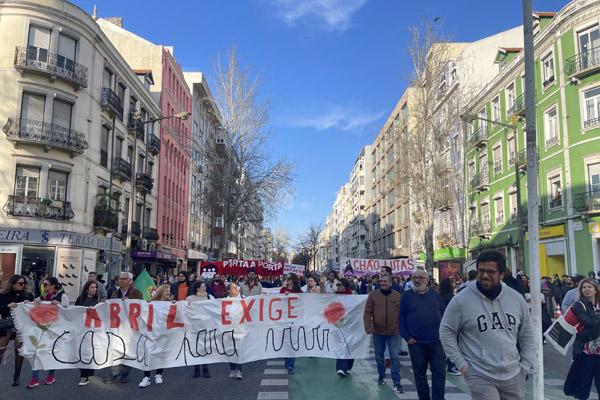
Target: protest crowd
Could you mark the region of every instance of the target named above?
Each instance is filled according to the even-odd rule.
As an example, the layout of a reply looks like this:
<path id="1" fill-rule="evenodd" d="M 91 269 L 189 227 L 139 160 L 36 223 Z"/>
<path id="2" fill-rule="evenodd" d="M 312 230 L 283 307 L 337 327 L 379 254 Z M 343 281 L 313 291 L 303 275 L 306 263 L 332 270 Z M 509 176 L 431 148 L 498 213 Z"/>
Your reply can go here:
<path id="1" fill-rule="evenodd" d="M 378 272 L 361 276 L 329 270 L 320 274 L 273 276 L 259 276 L 251 268 L 246 275 L 225 275 L 217 273 L 208 278 L 203 275 L 182 271 L 175 274 L 159 274 L 151 278 L 156 289 L 152 294 L 151 302 L 200 302 L 229 297 L 249 297 L 269 293 L 305 293 L 339 295 L 367 295 L 363 321 L 365 334 L 371 334 L 378 375 L 377 384 L 385 384 L 386 370 L 390 369 L 393 390 L 398 393 L 403 392 L 399 355 L 409 355 L 420 400 L 444 400 L 447 374 L 463 375 L 474 399 L 524 399 L 526 377 L 535 363 L 534 337 L 543 333 L 533 331 L 529 308 L 530 290 L 528 277 L 519 271 L 515 275 L 507 268 L 504 254 L 489 250 L 480 254 L 473 269 L 465 276 L 448 277 L 437 283 L 425 270 L 416 269 L 410 276 L 393 275 L 390 267 L 382 266 Z M 557 319 L 571 311 L 580 326 L 572 347 L 572 366 L 565 383 L 565 393 L 578 399 L 588 399 L 593 381 L 600 393 L 600 293 L 598 277 L 591 271 L 588 277 L 567 275 L 542 278 L 544 332 Z M 57 278 L 49 276 L 38 279 L 33 274 L 15 275 L 4 283 L 0 292 L 0 362 L 12 341 L 15 347 L 13 386 L 20 386 L 23 359 L 17 351 L 20 345 L 16 330 L 11 321 L 11 309 L 23 302 L 47 302 L 63 307 L 92 307 L 108 299 L 144 299 L 131 273 L 123 272 L 105 282 L 102 276 L 91 272 L 77 299 L 68 299 Z M 127 383 L 132 377 L 132 366 L 116 365 L 102 372 L 104 384 Z M 45 380 L 41 376 L 42 371 L 33 370 L 26 387 L 33 390 L 42 383 L 49 385 L 60 379 L 60 373 L 52 370 L 45 371 Z M 154 371 L 145 371 L 135 378 L 140 388 L 166 382 L 162 368 Z M 354 359 L 338 359 L 332 375 L 344 378 L 352 374 Z M 209 365 L 195 365 L 189 374 L 193 378 L 211 378 Z M 243 365 L 231 363 L 229 378 L 242 380 Z M 92 369 L 81 369 L 79 385 L 86 386 L 96 371 Z M 295 358 L 285 358 L 285 365 L 290 375 L 295 373 Z M 428 368 L 431 373 L 431 385 L 427 377 Z"/>

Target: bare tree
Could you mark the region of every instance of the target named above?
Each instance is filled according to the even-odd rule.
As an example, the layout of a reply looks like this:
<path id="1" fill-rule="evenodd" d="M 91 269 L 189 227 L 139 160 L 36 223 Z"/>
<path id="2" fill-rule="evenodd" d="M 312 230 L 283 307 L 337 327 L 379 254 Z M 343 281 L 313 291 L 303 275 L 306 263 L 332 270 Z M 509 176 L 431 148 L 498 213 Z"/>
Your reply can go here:
<path id="1" fill-rule="evenodd" d="M 320 246 L 320 236 L 323 229 L 322 223 L 317 224 L 311 223 L 307 230 L 299 236 L 294 247 L 297 253 L 296 257 L 304 257 L 307 263 L 306 265 L 309 270 L 311 266 L 315 269 L 315 258 Z"/>
<path id="2" fill-rule="evenodd" d="M 238 232 L 245 224 L 262 222 L 264 218 L 269 218 L 288 198 L 291 192 L 293 179 L 293 165 L 288 161 L 283 159 L 273 160 L 267 149 L 269 134 L 267 127 L 269 112 L 269 103 L 260 99 L 258 93 L 261 80 L 252 77 L 249 71 L 239 67 L 236 51 L 229 51 L 225 66 L 219 58 L 216 67 L 216 94 L 215 98 L 221 117 L 221 127 L 212 145 L 207 147 L 203 153 L 204 160 L 209 170 L 209 184 L 205 186 L 204 206 L 219 223 L 218 257 L 223 257 L 227 252 L 232 232 Z"/>
<path id="3" fill-rule="evenodd" d="M 464 180 L 461 173 L 462 163 L 455 159 L 462 154 L 462 140 L 459 134 L 461 109 L 470 86 L 463 84 L 459 85 L 454 63 L 461 45 L 449 43 L 437 29 L 430 24 L 420 28 L 411 27 L 412 40 L 409 49 L 409 54 L 412 66 L 412 76 L 408 92 L 408 120 L 404 128 L 400 133 L 400 142 L 396 175 L 397 184 L 401 187 L 400 196 L 410 200 L 412 212 L 413 243 L 419 248 L 424 250 L 426 255 L 426 267 L 431 271 L 434 259 L 434 225 L 436 218 L 436 213 L 453 205 L 458 205 L 457 209 L 449 210 L 452 221 L 452 233 L 455 237 L 455 242 L 464 243 L 464 204 L 463 197 Z"/>
<path id="4" fill-rule="evenodd" d="M 273 235 L 273 241 L 272 256 L 273 260 L 288 260 L 290 242 L 289 235 L 287 231 L 281 227 L 277 227 Z"/>

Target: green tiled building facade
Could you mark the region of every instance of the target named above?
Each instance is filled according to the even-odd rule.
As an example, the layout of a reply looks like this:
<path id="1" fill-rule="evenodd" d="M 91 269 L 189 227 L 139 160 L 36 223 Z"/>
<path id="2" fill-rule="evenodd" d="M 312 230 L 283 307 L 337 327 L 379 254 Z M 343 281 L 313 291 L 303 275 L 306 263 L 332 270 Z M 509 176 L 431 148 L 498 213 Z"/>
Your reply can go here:
<path id="1" fill-rule="evenodd" d="M 538 190 L 540 197 L 540 263 L 542 275 L 586 273 L 600 270 L 600 1 L 584 2 L 573 1 L 558 13 L 535 13 L 535 57 L 536 117 L 539 170 Z M 505 48 L 498 51 L 499 75 L 471 102 L 466 113 L 471 118 L 465 123 L 466 137 L 466 165 L 469 184 L 467 192 L 469 239 L 469 252 L 474 256 L 483 249 L 494 248 L 505 252 L 512 268 L 519 268 L 519 229 L 526 229 L 527 187 L 525 156 L 523 54 L 521 49 Z M 525 242 L 525 263 L 528 256 Z"/>

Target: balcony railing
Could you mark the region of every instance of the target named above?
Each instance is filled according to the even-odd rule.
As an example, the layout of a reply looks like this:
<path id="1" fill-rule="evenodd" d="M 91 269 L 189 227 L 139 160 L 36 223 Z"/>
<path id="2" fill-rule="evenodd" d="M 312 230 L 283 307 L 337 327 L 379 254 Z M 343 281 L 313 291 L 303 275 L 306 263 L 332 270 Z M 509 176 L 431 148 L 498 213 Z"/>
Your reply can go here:
<path id="1" fill-rule="evenodd" d="M 137 236 L 139 237 L 141 233 L 141 229 L 140 224 L 139 222 L 132 221 L 132 235 Z M 128 231 L 128 223 L 127 219 L 123 219 L 121 222 L 121 226 L 122 226 L 121 232 L 123 235 L 127 235 Z"/>
<path id="2" fill-rule="evenodd" d="M 555 145 L 559 143 L 559 141 L 560 141 L 558 136 L 554 136 L 545 140 L 545 147 L 547 148 Z"/>
<path id="3" fill-rule="evenodd" d="M 51 53 L 48 49 L 31 46 L 17 46 L 15 51 L 14 64 L 15 68 L 21 71 L 34 71 L 50 75 L 51 78 L 59 78 L 73 84 L 76 89 L 87 87 L 87 82 L 88 68 L 74 61 L 55 53 Z"/>
<path id="4" fill-rule="evenodd" d="M 69 220 L 74 217 L 74 213 L 71 207 L 71 203 L 64 201 L 55 201 L 50 199 L 46 199 L 31 197 L 9 195 L 7 203 L 3 206 L 3 210 L 6 214 L 21 217 L 32 217 L 48 219 Z"/>
<path id="5" fill-rule="evenodd" d="M 470 185 L 473 190 L 482 191 L 482 190 L 486 190 L 489 186 L 489 181 L 487 171 L 483 171 L 479 174 L 476 174 L 471 178 Z"/>
<path id="6" fill-rule="evenodd" d="M 109 88 L 102 88 L 101 95 L 101 108 L 112 116 L 116 116 L 118 119 L 122 119 L 123 110 L 123 106 L 122 99 L 113 91 Z"/>
<path id="7" fill-rule="evenodd" d="M 144 128 L 144 124 L 141 120 L 134 118 L 134 116 L 130 113 L 128 117 L 128 121 L 127 126 L 128 132 L 138 135 L 136 136 L 142 141 L 144 141 L 144 134 L 145 136 Z"/>
<path id="8" fill-rule="evenodd" d="M 155 241 L 159 239 L 159 237 L 158 232 L 156 228 L 146 227 L 143 230 L 143 238 L 148 240 Z"/>
<path id="9" fill-rule="evenodd" d="M 81 154 L 89 147 L 84 134 L 78 131 L 53 124 L 27 119 L 19 118 L 15 119 L 9 118 L 3 128 L 3 130 L 9 140 L 16 142 L 20 142 L 33 143 L 55 148 L 63 149 L 71 153 L 76 153 Z"/>
<path id="10" fill-rule="evenodd" d="M 160 139 L 155 135 L 149 132 L 148 137 L 147 145 L 148 147 L 148 151 L 153 154 L 156 155 L 160 152 L 161 144 Z"/>
<path id="11" fill-rule="evenodd" d="M 113 176 L 117 177 L 122 181 L 131 181 L 131 164 L 127 161 L 118 156 L 113 159 L 112 170 Z"/>
<path id="12" fill-rule="evenodd" d="M 567 59 L 565 63 L 565 71 L 568 76 L 581 77 L 592 73 L 599 69 L 600 69 L 600 47 L 596 47 L 579 53 Z"/>
<path id="13" fill-rule="evenodd" d="M 497 174 L 501 173 L 502 171 L 502 161 L 500 160 L 498 160 L 494 162 L 494 173 Z"/>
<path id="14" fill-rule="evenodd" d="M 94 211 L 94 228 L 97 229 L 116 231 L 118 228 L 118 213 L 115 211 L 97 206 L 97 207 Z"/>
<path id="15" fill-rule="evenodd" d="M 525 98 L 525 94 L 523 93 L 514 100 L 514 104 L 507 111 L 507 116 L 510 116 L 509 117 L 514 115 L 519 116 L 524 116 L 525 114 L 525 104 L 524 102 Z"/>
<path id="16" fill-rule="evenodd" d="M 153 178 L 152 178 L 146 173 L 137 173 L 136 176 L 136 188 L 142 193 L 149 193 L 152 191 L 153 185 Z"/>
<path id="17" fill-rule="evenodd" d="M 488 237 L 491 235 L 492 230 L 489 218 L 483 218 L 480 224 L 474 220 L 471 224 L 471 233 L 474 237 L 475 236 L 483 238 Z"/>
<path id="18" fill-rule="evenodd" d="M 591 128 L 595 126 L 600 125 L 600 117 L 596 118 L 592 118 L 585 121 L 584 122 L 584 128 Z"/>
<path id="19" fill-rule="evenodd" d="M 561 208 L 562 208 L 562 198 L 563 197 L 559 196 L 555 198 L 550 200 L 549 207 L 550 205 L 550 209 Z"/>
<path id="20" fill-rule="evenodd" d="M 476 147 L 482 146 L 486 144 L 487 142 L 487 127 L 483 126 L 482 126 L 471 134 L 469 138 L 469 144 Z"/>
<path id="21" fill-rule="evenodd" d="M 504 223 L 504 214 L 503 210 L 499 210 L 496 214 L 496 218 L 495 219 L 496 225 L 498 225 Z"/>
<path id="22" fill-rule="evenodd" d="M 582 214 L 600 214 L 600 190 L 599 190 L 576 194 L 574 201 L 574 207 L 576 211 Z"/>

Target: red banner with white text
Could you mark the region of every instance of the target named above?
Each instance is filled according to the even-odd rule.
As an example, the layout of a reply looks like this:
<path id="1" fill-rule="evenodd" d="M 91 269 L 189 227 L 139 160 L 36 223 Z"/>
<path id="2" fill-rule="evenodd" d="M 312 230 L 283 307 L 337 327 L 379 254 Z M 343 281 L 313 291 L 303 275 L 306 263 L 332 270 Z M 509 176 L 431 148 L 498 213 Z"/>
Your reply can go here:
<path id="1" fill-rule="evenodd" d="M 228 275 L 246 275 L 250 270 L 254 270 L 258 275 L 265 276 L 278 276 L 284 274 L 284 262 L 275 262 L 260 260 L 247 260 L 230 259 L 223 261 L 201 262 L 201 274 L 213 273 Z"/>

